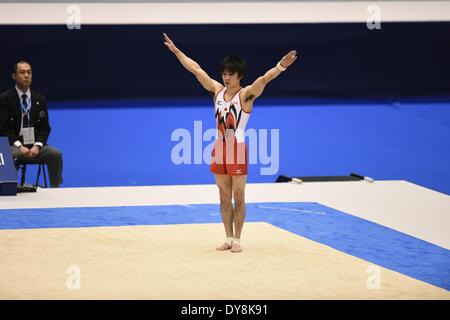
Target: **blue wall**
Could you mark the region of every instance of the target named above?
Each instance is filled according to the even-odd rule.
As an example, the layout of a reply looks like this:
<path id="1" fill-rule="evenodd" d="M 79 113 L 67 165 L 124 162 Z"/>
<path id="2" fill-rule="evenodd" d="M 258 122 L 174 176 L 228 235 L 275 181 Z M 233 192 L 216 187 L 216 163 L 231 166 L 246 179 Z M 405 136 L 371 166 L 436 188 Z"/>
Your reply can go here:
<path id="1" fill-rule="evenodd" d="M 261 168 L 269 166 L 260 164 L 250 165 L 248 182 L 274 182 L 279 174 L 291 176 L 312 176 L 347 175 L 354 172 L 380 179 L 398 179 L 407 180 L 450 195 L 450 102 L 405 102 L 389 103 L 339 102 L 315 103 L 296 100 L 280 100 L 262 99 L 256 104 L 248 125 L 248 129 L 268 129 L 279 129 L 279 170 L 271 175 L 261 175 Z M 172 132 L 179 128 L 186 128 L 194 137 L 194 121 L 202 121 L 203 131 L 214 126 L 212 103 L 208 100 L 188 100 L 171 102 L 151 100 L 139 101 L 88 101 L 81 103 L 51 103 L 50 117 L 53 124 L 53 130 L 49 143 L 61 148 L 64 155 L 64 187 L 79 186 L 111 186 L 215 183 L 208 164 L 175 165 L 171 159 L 171 151 L 179 141 L 171 141 Z M 203 142 L 204 149 L 209 142 Z"/>
<path id="2" fill-rule="evenodd" d="M 300 57 L 295 66 L 268 86 L 250 119 L 249 129 L 280 129 L 280 159 L 278 172 L 270 176 L 260 174 L 261 165 L 250 165 L 249 182 L 273 182 L 279 174 L 303 176 L 347 175 L 352 171 L 379 179 L 405 179 L 450 194 L 450 164 L 449 104 L 445 97 L 450 95 L 450 22 L 416 22 L 412 23 L 382 23 L 382 30 L 368 30 L 364 23 L 291 24 L 267 25 L 83 25 L 82 30 L 69 30 L 64 26 L 0 26 L 2 45 L 0 52 L 0 92 L 11 87 L 10 71 L 13 63 L 20 59 L 26 59 L 33 63 L 34 77 L 33 88 L 48 97 L 53 130 L 49 142 L 61 148 L 64 154 L 64 186 L 91 186 L 210 183 L 214 180 L 206 164 L 174 166 L 170 156 L 175 143 L 170 140 L 173 130 L 184 127 L 193 133 L 194 121 L 203 121 L 203 128 L 213 128 L 212 102 L 206 93 L 163 45 L 162 32 L 168 32 L 183 50 L 198 61 L 210 75 L 220 80 L 217 67 L 221 57 L 235 51 L 248 60 L 249 70 L 243 84 L 247 84 L 275 64 L 282 55 L 292 48 L 299 50 Z M 395 103 L 407 97 L 440 97 L 426 98 L 421 102 Z M 319 102 L 295 100 L 300 97 L 320 98 Z M 323 102 L 326 97 L 344 100 Z M 363 101 L 354 98 L 372 98 Z"/>

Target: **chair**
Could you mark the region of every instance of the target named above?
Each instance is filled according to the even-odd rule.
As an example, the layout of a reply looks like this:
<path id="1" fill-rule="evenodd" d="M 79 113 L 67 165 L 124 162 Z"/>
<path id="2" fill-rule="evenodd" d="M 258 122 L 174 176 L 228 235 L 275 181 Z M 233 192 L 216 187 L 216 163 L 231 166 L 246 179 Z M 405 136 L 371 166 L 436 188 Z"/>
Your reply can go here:
<path id="1" fill-rule="evenodd" d="M 23 186 L 25 182 L 25 179 L 27 166 L 32 165 L 38 165 L 38 169 L 35 187 L 37 188 L 38 186 L 43 187 L 39 185 L 39 180 L 41 172 L 42 170 L 44 179 L 44 185 L 46 189 L 48 186 L 47 181 L 47 177 L 44 163 L 19 163 L 19 166 L 21 166 L 21 186 Z"/>

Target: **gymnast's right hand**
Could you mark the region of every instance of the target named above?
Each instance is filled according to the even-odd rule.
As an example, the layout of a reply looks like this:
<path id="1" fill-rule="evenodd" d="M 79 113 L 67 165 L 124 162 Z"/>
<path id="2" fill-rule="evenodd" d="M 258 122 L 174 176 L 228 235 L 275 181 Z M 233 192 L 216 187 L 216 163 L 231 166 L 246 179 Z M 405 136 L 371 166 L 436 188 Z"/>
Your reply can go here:
<path id="1" fill-rule="evenodd" d="M 164 44 L 166 45 L 171 52 L 175 53 L 175 52 L 177 49 L 173 42 L 168 36 L 166 33 L 163 33 L 165 40 Z"/>

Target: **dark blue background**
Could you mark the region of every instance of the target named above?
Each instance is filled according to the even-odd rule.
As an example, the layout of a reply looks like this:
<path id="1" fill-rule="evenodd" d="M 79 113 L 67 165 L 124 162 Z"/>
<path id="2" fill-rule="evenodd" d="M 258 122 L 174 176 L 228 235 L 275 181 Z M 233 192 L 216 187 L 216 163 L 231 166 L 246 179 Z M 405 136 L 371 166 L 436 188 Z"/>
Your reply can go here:
<path id="1" fill-rule="evenodd" d="M 244 83 L 248 84 L 275 64 L 286 53 L 292 49 L 298 50 L 300 55 L 296 67 L 283 75 L 283 79 L 272 83 L 265 93 L 265 97 L 334 97 L 338 96 L 353 97 L 359 96 L 385 98 L 400 96 L 446 95 L 450 93 L 450 22 L 412 22 L 408 23 L 382 23 L 382 30 L 368 30 L 365 23 L 278 24 L 262 25 L 83 25 L 81 30 L 70 30 L 63 26 L 0 26 L 0 90 L 11 86 L 10 73 L 11 65 L 20 58 L 27 59 L 33 64 L 35 75 L 34 89 L 42 92 L 51 100 L 67 100 L 93 98 L 131 98 L 204 96 L 205 93 L 164 46 L 162 32 L 167 32 L 181 49 L 200 63 L 209 74 L 219 80 L 218 64 L 225 54 L 236 52 L 248 61 L 249 69 Z"/>

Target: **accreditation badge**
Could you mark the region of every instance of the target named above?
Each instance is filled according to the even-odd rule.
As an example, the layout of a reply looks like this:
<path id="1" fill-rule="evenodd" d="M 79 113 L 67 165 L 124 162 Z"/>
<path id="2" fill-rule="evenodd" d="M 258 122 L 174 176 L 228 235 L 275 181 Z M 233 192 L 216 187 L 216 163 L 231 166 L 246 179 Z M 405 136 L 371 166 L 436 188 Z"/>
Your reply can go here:
<path id="1" fill-rule="evenodd" d="M 35 140 L 34 127 L 28 127 L 22 129 L 23 139 L 23 144 L 27 145 L 34 144 L 35 142 Z"/>

